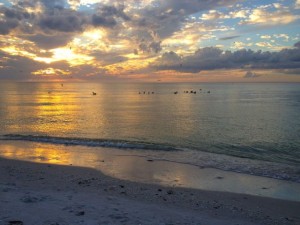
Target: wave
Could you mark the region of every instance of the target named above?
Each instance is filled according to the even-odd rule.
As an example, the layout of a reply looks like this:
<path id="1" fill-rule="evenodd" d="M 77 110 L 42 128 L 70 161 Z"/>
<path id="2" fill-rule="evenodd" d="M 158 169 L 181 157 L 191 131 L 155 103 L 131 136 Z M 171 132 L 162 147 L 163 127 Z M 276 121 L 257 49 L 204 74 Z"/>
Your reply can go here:
<path id="1" fill-rule="evenodd" d="M 193 149 L 182 148 L 168 144 L 162 144 L 146 142 L 111 139 L 74 138 L 70 137 L 61 137 L 34 135 L 12 134 L 8 134 L 0 136 L 0 140 L 13 140 L 37 142 L 53 144 L 71 145 L 75 145 L 91 147 L 99 147 L 140 150 L 153 150 L 147 152 L 147 156 L 157 161 L 169 161 L 183 164 L 187 164 L 200 167 L 201 168 L 214 168 L 226 171 L 241 173 L 284 180 L 300 183 L 300 178 L 299 174 L 300 170 L 299 166 L 275 162 L 271 162 L 243 157 L 234 156 L 202 151 Z M 159 154 L 160 151 L 166 151 L 162 154 Z M 172 153 L 176 151 L 176 155 Z"/>
<path id="2" fill-rule="evenodd" d="M 1 140 L 15 140 L 26 141 L 39 142 L 55 144 L 72 145 L 76 145 L 92 147 L 106 147 L 110 148 L 131 149 L 151 150 L 168 151 L 178 151 L 182 149 L 180 149 L 173 146 L 168 145 L 151 143 L 147 142 L 135 141 L 120 140 L 114 139 L 102 139 L 80 138 L 63 137 L 47 136 L 33 135 L 11 134 L 6 134 L 1 136 Z"/>

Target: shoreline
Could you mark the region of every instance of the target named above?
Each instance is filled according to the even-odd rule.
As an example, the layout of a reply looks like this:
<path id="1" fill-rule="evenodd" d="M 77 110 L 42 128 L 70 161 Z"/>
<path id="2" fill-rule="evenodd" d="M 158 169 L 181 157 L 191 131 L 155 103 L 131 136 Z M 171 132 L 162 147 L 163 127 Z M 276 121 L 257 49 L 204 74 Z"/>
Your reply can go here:
<path id="1" fill-rule="evenodd" d="M 67 145 L 55 145 L 47 143 L 43 143 L 20 141 L 0 141 L 0 157 L 11 159 L 22 160 L 39 163 L 45 163 L 61 165 L 71 165 L 75 166 L 95 169 L 107 176 L 139 183 L 157 184 L 163 186 L 188 188 L 224 192 L 228 192 L 288 200 L 300 202 L 300 183 L 242 173 L 213 168 L 208 165 L 202 166 L 181 162 L 180 158 L 184 152 L 178 152 L 174 153 L 139 150 L 128 150 L 112 148 L 94 147 Z M 208 157 L 202 152 L 195 160 L 213 160 L 209 154 Z M 229 164 L 235 159 L 224 156 L 221 163 L 225 164 Z M 243 165 L 241 160 L 239 164 L 248 167 L 252 160 Z M 254 160 L 252 167 L 256 168 L 257 164 Z M 266 163 L 265 167 L 270 166 Z M 275 168 L 276 164 L 271 167 Z"/>
<path id="2" fill-rule="evenodd" d="M 14 220 L 19 220 L 26 224 L 41 224 L 45 225 L 58 224 L 189 224 L 214 224 L 218 225 L 241 224 L 245 225 L 264 224 L 281 224 L 292 225 L 300 223 L 299 210 L 300 202 L 296 202 L 249 195 L 224 192 L 208 191 L 177 187 L 168 187 L 152 184 L 141 183 L 117 179 L 105 175 L 94 169 L 80 167 L 56 165 L 47 163 L 43 164 L 0 158 L 0 167 L 1 171 L 0 178 L 0 225 L 5 225 Z"/>
<path id="3" fill-rule="evenodd" d="M 62 138 L 42 136 L 26 136 L 18 135 L 15 137 L 13 136 L 7 139 L 0 137 L 0 156 L 13 155 L 21 156 L 20 160 L 27 159 L 30 161 L 41 162 L 50 161 L 60 164 L 64 160 L 65 165 L 77 163 L 69 159 L 71 157 L 66 157 L 65 152 L 67 151 L 71 156 L 75 154 L 78 159 L 79 151 L 92 153 L 97 158 L 102 155 L 107 155 L 111 152 L 119 156 L 133 156 L 151 159 L 156 161 L 161 161 L 189 165 L 201 168 L 210 168 L 223 171 L 268 178 L 290 182 L 300 183 L 299 168 L 299 164 L 291 163 L 282 163 L 274 161 L 266 161 L 262 160 L 215 153 L 206 151 L 189 149 L 174 150 L 163 150 L 166 146 L 151 144 L 153 148 L 144 148 L 140 144 L 133 142 L 129 144 L 124 141 L 120 142 L 111 140 L 100 140 L 101 143 L 94 143 L 90 141 L 94 139 L 66 138 Z M 89 159 L 92 166 L 79 164 L 80 166 L 97 168 L 98 164 Z M 46 149 L 57 154 L 54 158 L 45 151 Z M 82 157 L 81 152 L 79 157 Z"/>

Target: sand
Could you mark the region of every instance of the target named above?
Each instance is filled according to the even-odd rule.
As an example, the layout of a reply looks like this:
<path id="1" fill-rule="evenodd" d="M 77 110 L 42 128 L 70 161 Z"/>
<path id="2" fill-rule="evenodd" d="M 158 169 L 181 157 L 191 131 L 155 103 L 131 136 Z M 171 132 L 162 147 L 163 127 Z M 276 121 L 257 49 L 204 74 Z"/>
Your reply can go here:
<path id="1" fill-rule="evenodd" d="M 300 225 L 300 202 L 283 200 L 235 193 L 197 190 L 189 188 L 170 187 L 127 181 L 107 176 L 97 170 L 80 167 L 55 165 L 46 163 L 42 164 L 8 159 L 0 158 L 0 225 L 16 224 L 35 225 L 54 225 L 79 224 L 92 225 L 97 224 L 116 225 L 120 224 L 137 225 L 169 225 L 174 224 L 229 225 L 252 225 L 256 224 L 285 225 Z"/>

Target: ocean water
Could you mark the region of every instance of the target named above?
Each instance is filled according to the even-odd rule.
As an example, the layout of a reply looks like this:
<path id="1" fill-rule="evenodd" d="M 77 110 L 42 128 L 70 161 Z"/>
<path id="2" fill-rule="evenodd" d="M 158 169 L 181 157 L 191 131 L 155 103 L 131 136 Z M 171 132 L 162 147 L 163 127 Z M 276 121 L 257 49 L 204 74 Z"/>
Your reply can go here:
<path id="1" fill-rule="evenodd" d="M 63 83 L 35 83 L 1 82 L 0 87 L 0 140 L 17 140 L 55 144 L 118 148 L 128 151 L 139 151 L 160 159 L 176 161 L 202 166 L 272 177 L 300 182 L 300 84 L 250 83 L 187 83 L 175 84 L 155 83 L 151 84 L 139 83 Z M 196 90 L 196 94 L 190 92 Z M 96 91 L 96 95 L 91 94 Z"/>

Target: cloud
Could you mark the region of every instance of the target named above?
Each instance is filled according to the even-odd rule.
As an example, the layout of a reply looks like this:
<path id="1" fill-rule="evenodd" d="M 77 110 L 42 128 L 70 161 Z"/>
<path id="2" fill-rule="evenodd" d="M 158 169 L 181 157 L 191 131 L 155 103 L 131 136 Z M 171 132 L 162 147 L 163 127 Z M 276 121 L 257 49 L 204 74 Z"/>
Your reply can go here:
<path id="1" fill-rule="evenodd" d="M 38 63 L 26 57 L 20 56 L 13 56 L 13 57 L 8 54 L 4 52 L 0 51 L 0 77 L 3 79 L 19 79 L 21 78 L 25 80 L 30 78 L 32 72 L 35 70 L 41 69 L 46 64 L 40 63 Z"/>
<path id="2" fill-rule="evenodd" d="M 235 4 L 242 0 L 211 0 L 207 1 L 197 0 L 124 0 L 120 1 L 100 0 L 11 0 L 0 5 L 0 44 L 2 51 L 7 53 L 10 59 L 1 65 L 1 69 L 5 68 L 6 73 L 13 71 L 14 60 L 20 60 L 20 65 L 27 68 L 29 74 L 33 72 L 39 74 L 62 73 L 68 66 L 72 72 L 86 74 L 91 77 L 103 73 L 116 75 L 142 71 L 146 74 L 154 68 L 158 70 L 175 70 L 181 72 L 197 73 L 202 70 L 212 70 L 222 68 L 250 70 L 257 67 L 262 68 L 270 68 L 275 61 L 273 67 L 292 68 L 297 67 L 298 47 L 279 53 L 253 51 L 249 50 L 226 51 L 213 47 L 198 49 L 199 47 L 212 45 L 232 49 L 270 47 L 269 42 L 278 49 L 283 47 L 266 38 L 257 42 L 255 35 L 251 36 L 251 43 L 243 41 L 238 34 L 244 33 L 242 29 L 252 28 L 256 31 L 257 27 L 268 26 L 267 19 L 271 18 L 271 25 L 278 23 L 280 15 L 285 22 L 290 17 L 294 21 L 298 18 L 294 10 L 289 10 L 281 4 L 273 4 L 252 9 L 246 4 Z M 278 42 L 295 40 L 297 36 L 286 31 L 276 32 L 285 33 L 291 37 L 278 36 Z M 234 40 L 228 47 L 223 41 Z M 247 26 L 238 26 L 239 21 Z M 271 37 L 276 41 L 274 32 Z M 90 72 L 85 73 L 84 67 Z M 32 68 L 26 67 L 31 64 Z"/>
<path id="3" fill-rule="evenodd" d="M 294 47 L 300 49 L 300 41 L 296 43 L 295 42 Z"/>
<path id="4" fill-rule="evenodd" d="M 38 24 L 41 30 L 49 30 L 63 32 L 67 33 L 68 32 L 78 32 L 83 30 L 83 25 L 87 24 L 86 23 L 86 19 L 76 12 L 70 10 L 62 9 L 58 9 L 60 10 L 55 10 L 49 15 L 42 15 L 39 19 Z"/>
<path id="5" fill-rule="evenodd" d="M 97 27 L 100 26 L 109 27 L 113 27 L 117 25 L 116 17 L 117 18 L 121 18 L 126 21 L 130 21 L 130 17 L 124 12 L 124 7 L 106 6 L 99 6 L 97 10 L 97 13 L 92 15 L 92 25 Z"/>
<path id="6" fill-rule="evenodd" d="M 67 44 L 68 44 L 71 39 L 72 41 L 73 35 L 74 34 L 68 34 L 70 35 L 64 34 L 59 34 L 61 33 L 55 34 L 38 34 L 40 33 L 32 35 L 24 36 L 20 36 L 23 37 L 25 39 L 27 39 L 33 42 L 39 47 L 45 49 L 51 49 L 66 45 Z"/>
<path id="7" fill-rule="evenodd" d="M 210 10 L 209 13 L 206 13 L 202 14 L 201 19 L 204 20 L 211 20 L 224 19 L 229 18 L 229 16 L 215 10 Z"/>
<path id="8" fill-rule="evenodd" d="M 295 4 L 295 8 L 298 9 L 300 8 L 300 0 L 296 0 Z"/>
<path id="9" fill-rule="evenodd" d="M 240 35 L 233 35 L 235 36 L 231 36 L 219 38 L 219 40 L 229 40 L 234 39 L 240 37 Z"/>
<path id="10" fill-rule="evenodd" d="M 16 20 L 8 20 L 4 21 L 0 21 L 0 34 L 3 35 L 9 34 L 11 30 L 12 30 L 18 26 L 18 21 Z"/>
<path id="11" fill-rule="evenodd" d="M 193 55 L 182 57 L 173 52 L 164 53 L 161 57 L 151 64 L 151 67 L 160 70 L 174 70 L 180 72 L 198 73 L 202 70 L 231 69 L 242 69 L 240 68 L 249 69 L 293 69 L 300 68 L 300 53 L 299 42 L 297 42 L 294 49 L 284 49 L 278 52 L 244 50 L 244 49 L 232 52 L 230 51 L 223 51 L 218 48 L 212 47 L 208 47 L 197 50 Z"/>
<path id="12" fill-rule="evenodd" d="M 299 19 L 300 17 L 297 15 L 292 14 L 290 10 L 285 8 L 276 8 L 275 6 L 276 10 L 274 11 L 269 11 L 267 10 L 268 6 L 267 7 L 263 7 L 257 8 L 253 10 L 252 11 L 248 17 L 248 18 L 240 22 L 241 25 L 247 24 L 251 25 L 270 26 L 275 26 L 288 24 L 293 22 Z"/>
<path id="13" fill-rule="evenodd" d="M 255 73 L 251 71 L 247 71 L 244 76 L 244 78 L 256 78 L 261 76 L 259 75 L 258 75 Z"/>

